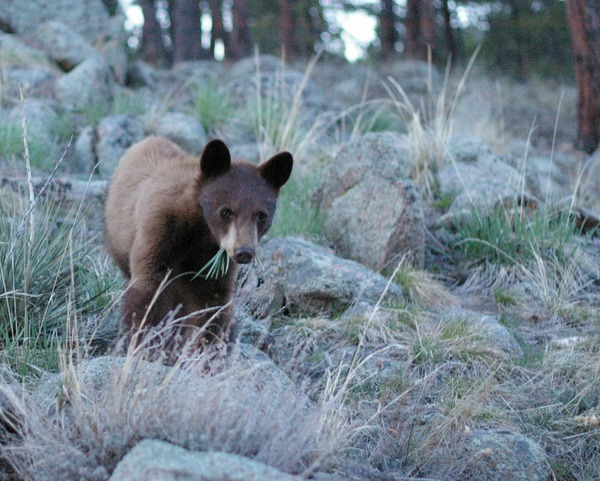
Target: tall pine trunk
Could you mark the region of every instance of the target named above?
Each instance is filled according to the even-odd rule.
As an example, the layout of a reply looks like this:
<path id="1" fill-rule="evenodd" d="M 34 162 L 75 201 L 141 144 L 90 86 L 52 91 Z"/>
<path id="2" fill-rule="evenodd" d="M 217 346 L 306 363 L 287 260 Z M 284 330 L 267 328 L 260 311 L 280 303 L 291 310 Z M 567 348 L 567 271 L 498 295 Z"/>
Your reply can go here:
<path id="1" fill-rule="evenodd" d="M 576 144 L 578 148 L 589 153 L 593 152 L 598 146 L 600 139 L 600 8 L 596 0 L 566 0 L 567 19 L 572 40 L 572 45 L 575 62 L 575 70 L 578 94 L 578 131 Z"/>
<path id="2" fill-rule="evenodd" d="M 426 60 L 428 56 L 428 47 L 435 48 L 435 14 L 432 0 L 407 0 L 407 13 L 405 21 L 406 33 L 405 53 L 408 58 Z"/>
<path id="3" fill-rule="evenodd" d="M 397 40 L 397 36 L 394 9 L 394 0 L 381 0 L 381 9 L 379 19 L 379 37 L 381 45 L 381 53 L 382 59 L 387 60 L 392 59 L 395 55 L 395 45 Z"/>
<path id="4" fill-rule="evenodd" d="M 144 21 L 142 32 L 140 56 L 143 60 L 147 62 L 164 66 L 168 64 L 168 54 L 163 39 L 163 33 L 156 16 L 156 10 L 154 0 L 139 0 L 139 4 L 142 10 Z"/>
<path id="5" fill-rule="evenodd" d="M 296 56 L 295 44 L 294 17 L 290 0 L 278 0 L 279 10 L 279 24 L 280 44 L 282 47 L 287 58 L 292 58 Z"/>
<path id="6" fill-rule="evenodd" d="M 248 56 L 252 51 L 252 46 L 249 25 L 248 27 L 249 13 L 246 0 L 234 0 L 232 7 L 232 17 L 233 27 L 229 41 L 229 54 L 225 54 L 232 59 L 239 59 Z"/>
<path id="7" fill-rule="evenodd" d="M 222 4 L 221 0 L 210 0 L 209 3 L 212 21 L 210 53 L 210 57 L 213 58 L 215 54 L 215 49 L 217 41 L 221 39 L 227 52 L 228 46 L 223 20 Z"/>
<path id="8" fill-rule="evenodd" d="M 175 0 L 171 18 L 173 26 L 174 58 L 175 63 L 183 61 L 200 59 L 202 51 L 201 44 L 201 36 L 200 9 L 198 0 Z"/>

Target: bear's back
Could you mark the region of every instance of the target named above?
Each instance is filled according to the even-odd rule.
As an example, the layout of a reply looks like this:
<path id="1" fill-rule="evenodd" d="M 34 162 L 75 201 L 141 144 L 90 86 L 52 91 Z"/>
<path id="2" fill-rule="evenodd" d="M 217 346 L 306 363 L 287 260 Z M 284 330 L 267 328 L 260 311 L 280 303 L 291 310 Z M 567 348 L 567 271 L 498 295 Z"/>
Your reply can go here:
<path id="1" fill-rule="evenodd" d="M 105 224 L 107 244 L 109 250 L 124 273 L 129 276 L 129 255 L 139 223 L 139 209 L 160 209 L 168 199 L 169 190 L 176 194 L 181 192 L 181 186 L 191 182 L 199 169 L 198 160 L 188 155 L 174 143 L 166 139 L 157 137 L 148 137 L 127 150 L 121 159 L 113 175 L 105 207 Z M 140 196 L 153 199 L 153 203 L 141 205 Z"/>

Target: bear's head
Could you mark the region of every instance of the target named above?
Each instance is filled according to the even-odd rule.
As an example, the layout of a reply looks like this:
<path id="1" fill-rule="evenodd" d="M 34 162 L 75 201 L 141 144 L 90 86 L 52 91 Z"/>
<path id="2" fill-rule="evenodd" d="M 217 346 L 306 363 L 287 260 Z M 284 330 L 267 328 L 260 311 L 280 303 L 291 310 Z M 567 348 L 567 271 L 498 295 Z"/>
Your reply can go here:
<path id="1" fill-rule="evenodd" d="M 270 229 L 280 188 L 289 180 L 293 165 L 293 159 L 291 153 L 283 152 L 275 155 L 259 166 L 244 162 L 232 162 L 230 152 L 226 145 L 221 140 L 212 140 L 206 145 L 200 160 L 200 175 L 197 180 L 199 187 L 199 202 L 202 209 L 204 218 L 216 242 L 225 249 L 230 257 L 240 264 L 251 262 L 255 257 L 259 239 Z"/>

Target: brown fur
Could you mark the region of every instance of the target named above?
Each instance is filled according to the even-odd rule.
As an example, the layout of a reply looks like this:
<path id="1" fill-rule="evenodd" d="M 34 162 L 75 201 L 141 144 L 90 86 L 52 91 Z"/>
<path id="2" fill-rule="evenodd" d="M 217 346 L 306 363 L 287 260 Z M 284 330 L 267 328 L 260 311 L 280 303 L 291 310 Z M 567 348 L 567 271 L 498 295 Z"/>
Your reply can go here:
<path id="1" fill-rule="evenodd" d="M 231 163 L 229 151 L 221 141 L 210 141 L 200 159 L 187 155 L 177 146 L 166 139 L 150 137 L 131 147 L 123 156 L 114 174 L 105 209 L 107 247 L 128 282 L 124 297 L 123 324 L 133 332 L 143 326 L 156 326 L 175 308 L 177 317 L 183 317 L 184 334 L 189 335 L 191 327 L 204 327 L 215 336 L 221 336 L 230 323 L 232 313 L 228 306 L 215 315 L 219 308 L 227 305 L 233 294 L 236 275 L 236 263 L 232 262 L 226 275 L 215 280 L 197 274 L 223 245 L 232 259 L 245 263 L 253 259 L 259 238 L 270 228 L 279 189 L 288 179 L 292 168 L 292 156 L 284 151 L 260 166 L 242 162 Z M 157 291 L 166 278 L 169 282 L 157 295 Z M 210 326 L 204 326 L 210 320 Z"/>

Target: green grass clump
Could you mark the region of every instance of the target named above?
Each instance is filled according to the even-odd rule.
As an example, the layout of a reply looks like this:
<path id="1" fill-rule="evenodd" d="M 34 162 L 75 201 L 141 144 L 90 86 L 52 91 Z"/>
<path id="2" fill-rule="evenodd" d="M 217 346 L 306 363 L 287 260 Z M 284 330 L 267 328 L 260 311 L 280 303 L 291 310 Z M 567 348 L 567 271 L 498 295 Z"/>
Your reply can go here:
<path id="1" fill-rule="evenodd" d="M 221 247 L 217 252 L 202 268 L 194 277 L 195 278 L 199 276 L 209 279 L 216 279 L 225 276 L 229 269 L 230 258 L 225 249 Z"/>
<path id="2" fill-rule="evenodd" d="M 476 264 L 487 262 L 507 266 L 531 263 L 540 256 L 546 257 L 553 254 L 562 262 L 567 262 L 571 254 L 568 248 L 572 243 L 578 231 L 566 212 L 546 212 L 535 210 L 529 213 L 522 209 L 509 209 L 503 206 L 497 206 L 488 212 L 475 209 L 457 223 L 457 239 L 456 248 L 469 260 Z"/>
<path id="3" fill-rule="evenodd" d="M 99 314 L 112 300 L 110 289 L 114 286 L 115 278 L 109 269 L 99 261 L 100 256 L 95 242 L 85 238 L 84 224 L 76 217 L 74 222 L 66 222 L 56 206 L 39 202 L 31 213 L 23 206 L 10 205 L 11 201 L 5 199 L 0 202 L 0 317 L 0 347 L 9 357 L 14 354 L 13 363 L 26 363 L 29 357 L 37 358 L 41 355 L 34 350 L 38 349 L 52 357 L 58 343 L 67 332 L 67 321 Z"/>
<path id="4" fill-rule="evenodd" d="M 312 192 L 319 184 L 318 176 L 303 175 L 293 175 L 282 189 L 278 200 L 275 218 L 269 233 L 270 237 L 299 236 L 309 240 L 318 241 L 323 239 L 323 216 L 320 209 L 312 204 L 311 199 Z"/>
<path id="5" fill-rule="evenodd" d="M 22 158 L 24 154 L 23 132 L 21 122 L 5 120 L 0 119 L 0 156 L 9 161 L 13 161 L 18 158 Z M 49 139 L 45 139 L 46 136 L 37 134 L 34 129 L 30 126 L 30 134 L 28 140 L 28 146 L 31 165 L 37 168 L 43 168 L 48 167 L 50 161 L 55 158 L 57 150 L 56 142 Z"/>
<path id="6" fill-rule="evenodd" d="M 231 99 L 227 92 L 210 82 L 206 82 L 196 85 L 193 100 L 193 110 L 196 117 L 208 132 L 212 132 L 222 127 L 231 119 L 233 112 L 233 107 Z"/>

